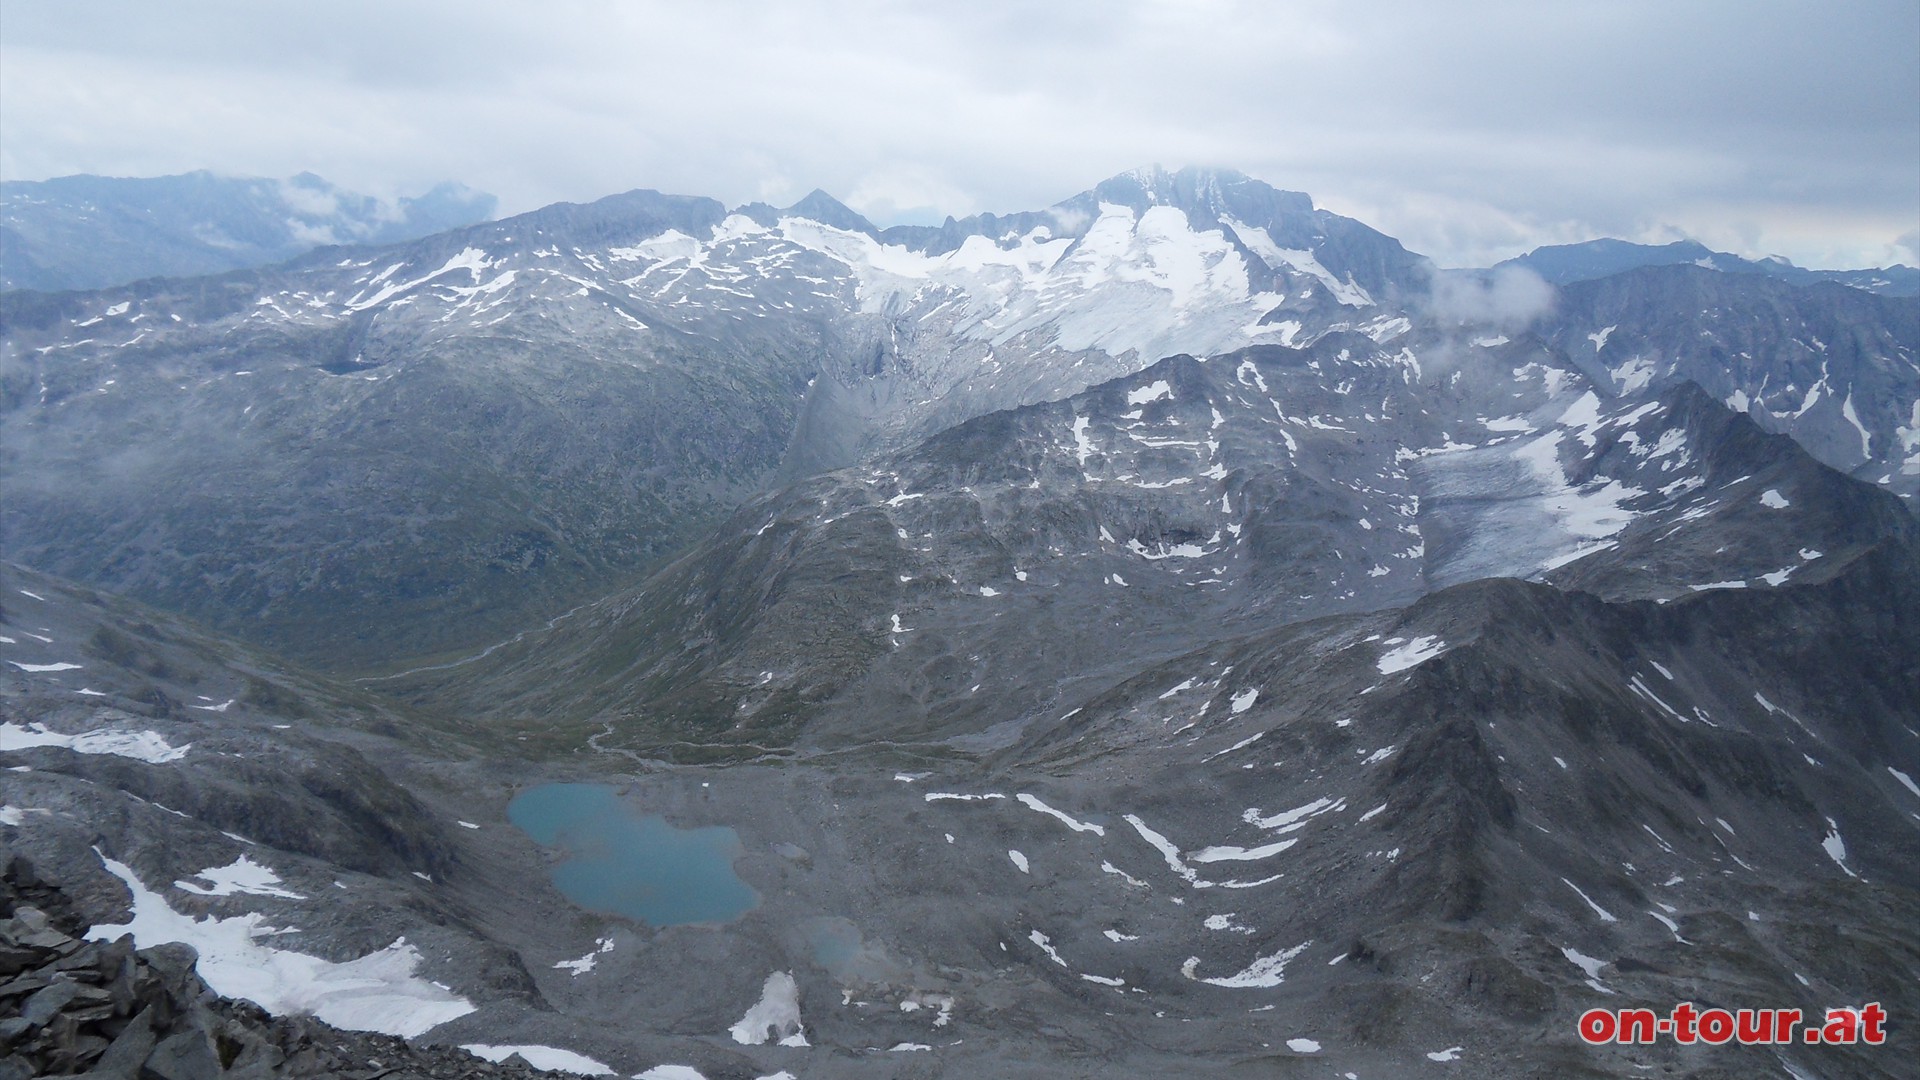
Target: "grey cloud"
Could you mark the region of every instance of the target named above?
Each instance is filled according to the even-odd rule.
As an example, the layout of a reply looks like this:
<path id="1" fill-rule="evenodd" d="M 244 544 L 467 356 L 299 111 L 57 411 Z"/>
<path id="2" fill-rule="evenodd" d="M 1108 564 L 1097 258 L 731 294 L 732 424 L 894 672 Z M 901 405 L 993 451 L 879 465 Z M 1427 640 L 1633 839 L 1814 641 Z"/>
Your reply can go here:
<path id="1" fill-rule="evenodd" d="M 1896 238 L 1889 247 L 1896 259 L 1903 262 L 1907 265 L 1920 266 L 1920 227 Z"/>
<path id="2" fill-rule="evenodd" d="M 1508 330 L 1523 328 L 1551 310 L 1555 299 L 1555 290 L 1534 271 L 1516 266 L 1503 268 L 1487 276 L 1445 275 L 1437 276 L 1425 304 L 1429 312 L 1445 321 Z"/>

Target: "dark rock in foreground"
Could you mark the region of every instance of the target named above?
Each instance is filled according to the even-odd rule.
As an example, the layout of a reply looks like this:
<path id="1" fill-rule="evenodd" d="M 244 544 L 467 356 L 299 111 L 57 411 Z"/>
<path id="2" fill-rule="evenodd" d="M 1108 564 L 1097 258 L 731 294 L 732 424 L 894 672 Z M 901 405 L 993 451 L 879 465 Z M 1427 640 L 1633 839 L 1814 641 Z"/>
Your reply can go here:
<path id="1" fill-rule="evenodd" d="M 80 940 L 85 927 L 59 888 L 41 881 L 26 860 L 0 851 L 6 867 L 0 886 L 0 1010 L 0 1080 L 75 1074 L 113 1080 L 211 1080 L 217 1078 L 316 1077 L 382 1079 L 556 1076 L 512 1059 L 495 1065 L 451 1047 L 416 1046 L 394 1036 L 342 1031 L 308 1017 L 272 1017 L 253 1004 L 218 997 L 195 973 L 195 950 L 179 943 L 136 951 L 129 936 L 110 942 Z"/>

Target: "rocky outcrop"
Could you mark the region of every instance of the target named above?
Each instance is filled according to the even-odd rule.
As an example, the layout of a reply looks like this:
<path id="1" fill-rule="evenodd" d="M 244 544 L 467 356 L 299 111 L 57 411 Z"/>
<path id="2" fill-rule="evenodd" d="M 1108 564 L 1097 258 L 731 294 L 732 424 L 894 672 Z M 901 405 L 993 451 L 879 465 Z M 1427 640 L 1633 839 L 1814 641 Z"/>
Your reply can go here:
<path id="1" fill-rule="evenodd" d="M 417 1046 L 391 1036 L 338 1030 L 306 1016 L 273 1017 L 250 1003 L 218 997 L 195 973 L 196 952 L 181 943 L 137 950 L 130 935 L 114 941 L 83 940 L 85 924 L 58 888 L 41 880 L 26 860 L 0 850 L 5 869 L 0 885 L 0 1080 L 72 1074 L 107 1080 L 245 1080 L 320 1077 L 395 1080 L 551 1077 L 514 1057 L 496 1065 L 452 1047 Z"/>

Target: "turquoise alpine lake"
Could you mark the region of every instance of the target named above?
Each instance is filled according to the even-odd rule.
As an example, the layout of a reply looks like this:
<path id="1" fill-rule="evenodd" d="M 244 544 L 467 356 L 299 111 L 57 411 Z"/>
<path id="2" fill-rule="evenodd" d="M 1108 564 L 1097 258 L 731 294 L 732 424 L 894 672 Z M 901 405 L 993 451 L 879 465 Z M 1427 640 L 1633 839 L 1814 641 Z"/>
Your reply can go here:
<path id="1" fill-rule="evenodd" d="M 566 857 L 553 871 L 553 883 L 567 898 L 589 910 L 620 915 L 659 927 L 732 921 L 757 905 L 760 897 L 732 868 L 743 848 L 735 830 L 724 825 L 680 830 L 658 816 L 635 813 L 608 785 L 557 783 L 531 788 L 515 797 L 508 806 L 508 820 L 541 845 L 561 849 Z"/>

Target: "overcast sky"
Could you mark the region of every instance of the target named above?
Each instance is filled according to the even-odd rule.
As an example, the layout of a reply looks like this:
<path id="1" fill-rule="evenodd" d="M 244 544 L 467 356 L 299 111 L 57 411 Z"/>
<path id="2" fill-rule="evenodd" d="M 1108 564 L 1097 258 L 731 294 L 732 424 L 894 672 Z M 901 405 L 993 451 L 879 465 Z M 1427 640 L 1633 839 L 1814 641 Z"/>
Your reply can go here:
<path id="1" fill-rule="evenodd" d="M 1687 236 L 1748 256 L 1778 252 L 1811 267 L 1920 263 L 1920 9 L 1915 0 L 1556 0 L 1326 0 L 1159 0 L 926 2 L 650 3 L 587 0 L 323 3 L 7 0 L 0 14 L 0 178 L 33 180 L 75 173 L 155 175 L 205 168 L 236 175 L 286 176 L 308 169 L 353 190 L 393 196 L 451 178 L 499 195 L 503 214 L 639 188 L 786 203 L 820 186 L 882 223 L 1041 208 L 1141 163 L 1229 165 L 1373 225 L 1447 265 L 1482 265 L 1536 246 L 1610 235 L 1655 242 Z"/>

